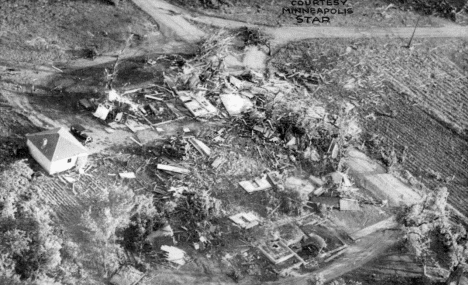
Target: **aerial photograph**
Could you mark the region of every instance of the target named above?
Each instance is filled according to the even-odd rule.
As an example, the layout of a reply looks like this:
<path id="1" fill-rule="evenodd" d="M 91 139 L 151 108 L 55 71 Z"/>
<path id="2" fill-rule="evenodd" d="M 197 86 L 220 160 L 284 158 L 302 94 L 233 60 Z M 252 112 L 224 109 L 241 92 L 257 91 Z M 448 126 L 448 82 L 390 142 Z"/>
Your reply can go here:
<path id="1" fill-rule="evenodd" d="M 0 285 L 457 285 L 468 285 L 468 0 L 0 0 Z"/>

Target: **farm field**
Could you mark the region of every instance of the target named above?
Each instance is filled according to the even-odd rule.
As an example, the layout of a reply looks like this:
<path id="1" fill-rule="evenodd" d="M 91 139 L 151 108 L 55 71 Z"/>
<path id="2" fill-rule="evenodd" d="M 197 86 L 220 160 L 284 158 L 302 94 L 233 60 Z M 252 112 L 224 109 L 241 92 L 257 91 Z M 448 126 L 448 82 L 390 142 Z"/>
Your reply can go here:
<path id="1" fill-rule="evenodd" d="M 419 20 L 418 27 L 463 30 L 463 5 L 457 1 L 423 5 L 417 1 L 342 1 L 338 8 L 354 10 L 348 16 L 331 16 L 332 26 L 361 29 L 381 28 L 387 36 L 303 37 L 306 25 L 281 12 L 291 1 L 210 1 L 80 0 L 0 1 L 0 28 L 0 134 L 0 214 L 2 266 L 0 270 L 0 284 L 140 285 L 159 284 L 302 284 L 306 285 L 411 284 L 444 284 L 454 279 L 465 285 L 466 243 L 468 173 L 465 166 L 468 155 L 468 38 L 459 32 L 453 37 L 396 37 L 393 28 L 402 28 L 405 36 Z M 206 35 L 198 40 L 177 33 L 182 25 Z M 70 145 L 63 147 L 67 140 L 86 150 L 84 161 Z M 217 19 L 218 27 L 198 23 L 195 18 Z M 52 172 L 60 155 L 68 170 Z M 278 27 L 288 27 L 292 35 L 277 35 Z M 52 131 L 63 127 L 67 136 Z M 263 25 L 237 28 L 243 23 Z M 35 142 L 30 134 L 43 138 Z"/>

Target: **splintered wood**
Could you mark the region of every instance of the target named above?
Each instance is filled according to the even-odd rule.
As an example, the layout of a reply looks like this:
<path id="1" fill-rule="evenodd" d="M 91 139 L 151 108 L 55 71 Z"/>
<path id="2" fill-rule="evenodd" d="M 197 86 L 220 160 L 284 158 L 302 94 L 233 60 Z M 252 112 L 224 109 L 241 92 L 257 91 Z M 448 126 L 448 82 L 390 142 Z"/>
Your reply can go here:
<path id="1" fill-rule="evenodd" d="M 284 268 L 284 270 L 289 270 L 295 268 L 306 262 L 302 258 L 297 255 L 291 248 L 290 249 L 282 238 L 277 240 L 262 240 L 257 243 L 257 247 L 264 256 L 271 262 L 276 265 L 278 265 L 287 261 L 295 259 L 291 267 L 287 268 Z"/>
<path id="2" fill-rule="evenodd" d="M 178 167 L 168 165 L 158 164 L 157 167 L 157 169 L 166 171 L 173 172 L 181 174 L 189 174 L 190 172 L 190 170 Z"/>
<path id="3" fill-rule="evenodd" d="M 243 189 L 249 193 L 253 193 L 258 191 L 262 191 L 270 189 L 272 187 L 270 183 L 268 181 L 266 177 L 262 177 L 264 178 L 258 178 L 251 181 L 243 181 L 239 182 L 239 184 Z"/>
<path id="4" fill-rule="evenodd" d="M 204 144 L 204 143 L 197 139 L 193 138 L 189 138 L 188 141 L 202 154 L 209 157 L 211 155 L 211 151 L 209 147 Z"/>
<path id="5" fill-rule="evenodd" d="M 259 224 L 259 220 L 257 216 L 255 214 L 251 213 L 239 213 L 228 218 L 230 219 L 235 223 L 241 227 L 245 229 L 248 229 L 256 226 Z"/>
<path id="6" fill-rule="evenodd" d="M 180 100 L 184 103 L 185 107 L 191 112 L 194 117 L 209 117 L 214 115 L 217 113 L 217 109 L 203 96 L 200 94 L 195 95 L 190 92 L 184 92 L 180 91 L 179 96 Z"/>

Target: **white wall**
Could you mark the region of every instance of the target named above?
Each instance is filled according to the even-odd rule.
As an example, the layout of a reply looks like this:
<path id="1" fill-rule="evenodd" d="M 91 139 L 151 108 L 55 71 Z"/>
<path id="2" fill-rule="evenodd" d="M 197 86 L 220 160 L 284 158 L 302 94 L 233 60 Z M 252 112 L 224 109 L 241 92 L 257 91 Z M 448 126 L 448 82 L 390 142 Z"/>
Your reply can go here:
<path id="1" fill-rule="evenodd" d="M 78 155 L 73 157 L 55 161 L 52 162 L 49 174 L 53 174 L 67 170 L 72 168 L 75 166 L 77 159 Z M 68 159 L 71 159 L 70 163 L 69 161 L 68 163 Z"/>
<path id="2" fill-rule="evenodd" d="M 31 156 L 50 174 L 51 164 L 49 160 L 42 154 L 39 149 L 28 140 L 27 143 Z"/>

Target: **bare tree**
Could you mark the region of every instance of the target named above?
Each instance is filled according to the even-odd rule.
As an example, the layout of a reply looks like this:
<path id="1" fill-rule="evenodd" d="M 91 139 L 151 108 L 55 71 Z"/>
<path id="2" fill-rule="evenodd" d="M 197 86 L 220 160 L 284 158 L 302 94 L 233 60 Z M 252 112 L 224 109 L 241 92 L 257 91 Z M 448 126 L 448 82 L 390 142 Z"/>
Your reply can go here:
<path id="1" fill-rule="evenodd" d="M 116 60 L 113 65 L 111 70 L 105 69 L 106 85 L 107 89 L 112 89 L 112 86 L 113 82 L 117 76 L 119 64 L 121 63 L 121 58 L 126 49 L 130 47 L 134 34 L 132 32 L 129 37 L 128 37 L 124 46 L 117 56 Z"/>
<path id="2" fill-rule="evenodd" d="M 447 188 L 443 187 L 431 193 L 419 204 L 414 205 L 406 209 L 401 221 L 402 221 L 408 248 L 418 257 L 425 269 L 431 260 L 435 266 L 445 267 L 438 262 L 443 260 L 441 255 L 438 256 L 432 245 L 436 244 L 441 246 L 446 249 L 445 255 L 448 255 L 449 260 L 445 265 L 446 269 L 448 267 L 450 273 L 445 284 L 452 285 L 459 284 L 461 278 L 467 267 L 468 247 L 468 238 L 467 233 L 464 227 L 451 221 L 451 214 L 447 207 L 447 201 L 448 193 Z M 426 270 L 424 270 L 425 277 L 431 277 L 426 275 Z"/>

